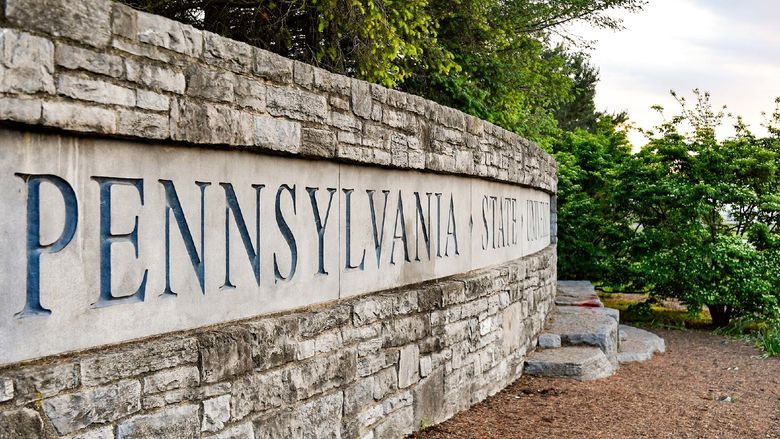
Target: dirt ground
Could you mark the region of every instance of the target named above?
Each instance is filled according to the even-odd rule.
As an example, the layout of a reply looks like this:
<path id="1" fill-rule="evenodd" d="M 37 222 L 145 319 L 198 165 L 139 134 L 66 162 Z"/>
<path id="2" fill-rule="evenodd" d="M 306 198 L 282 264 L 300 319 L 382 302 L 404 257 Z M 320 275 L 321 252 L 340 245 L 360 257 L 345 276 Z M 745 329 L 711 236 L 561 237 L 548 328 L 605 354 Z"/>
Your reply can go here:
<path id="1" fill-rule="evenodd" d="M 615 438 L 780 438 L 780 358 L 762 359 L 758 351 L 742 342 L 700 331 L 653 330 L 667 341 L 667 354 L 656 356 L 648 362 L 623 365 L 615 376 L 600 381 L 580 382 L 570 380 L 524 377 L 497 395 L 444 423 L 426 430 L 414 437 L 421 439 L 456 438 Z"/>

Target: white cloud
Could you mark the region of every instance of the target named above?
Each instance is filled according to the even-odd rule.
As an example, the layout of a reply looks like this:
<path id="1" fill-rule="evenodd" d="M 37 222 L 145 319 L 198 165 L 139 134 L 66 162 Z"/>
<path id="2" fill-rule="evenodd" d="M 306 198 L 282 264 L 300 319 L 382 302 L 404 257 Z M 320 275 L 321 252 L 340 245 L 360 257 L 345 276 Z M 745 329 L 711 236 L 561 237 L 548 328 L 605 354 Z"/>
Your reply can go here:
<path id="1" fill-rule="evenodd" d="M 635 124 L 649 129 L 661 120 L 650 107 L 659 103 L 672 112 L 677 108 L 668 91 L 672 89 L 687 96 L 694 87 L 711 92 L 715 105 L 727 104 L 732 113 L 742 115 L 755 131 L 763 134 L 761 112 L 773 110 L 775 97 L 780 96 L 780 34 L 776 29 L 780 19 L 780 2 L 761 0 L 651 0 L 643 12 L 622 15 L 626 29 L 619 32 L 604 31 L 581 25 L 572 25 L 571 32 L 596 41 L 591 53 L 593 63 L 600 68 L 601 80 L 597 89 L 596 103 L 599 108 L 610 111 L 627 110 Z M 632 135 L 632 141 L 642 143 L 641 136 Z M 726 128 L 719 134 L 726 136 L 732 132 Z"/>

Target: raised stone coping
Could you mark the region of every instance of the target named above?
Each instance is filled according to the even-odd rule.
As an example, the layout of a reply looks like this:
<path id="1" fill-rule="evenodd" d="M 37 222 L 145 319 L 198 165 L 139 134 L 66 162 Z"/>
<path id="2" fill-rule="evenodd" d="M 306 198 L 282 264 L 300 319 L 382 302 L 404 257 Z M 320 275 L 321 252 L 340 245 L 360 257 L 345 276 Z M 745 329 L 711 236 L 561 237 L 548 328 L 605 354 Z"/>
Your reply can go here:
<path id="1" fill-rule="evenodd" d="M 382 166 L 475 176 L 538 188 L 554 195 L 557 189 L 556 164 L 552 157 L 533 143 L 492 124 L 416 96 L 339 75 L 155 15 L 148 14 L 108 0 L 6 0 L 0 37 L 2 76 L 0 83 L 0 120 L 85 133 L 245 148 L 252 151 L 286 154 Z"/>
<path id="2" fill-rule="evenodd" d="M 572 378 L 583 381 L 601 379 L 613 375 L 617 369 L 616 365 L 608 359 L 602 350 L 596 347 L 569 346 L 552 349 L 540 349 L 531 354 L 526 361 L 524 369 L 525 373 L 530 375 L 560 378 Z"/>

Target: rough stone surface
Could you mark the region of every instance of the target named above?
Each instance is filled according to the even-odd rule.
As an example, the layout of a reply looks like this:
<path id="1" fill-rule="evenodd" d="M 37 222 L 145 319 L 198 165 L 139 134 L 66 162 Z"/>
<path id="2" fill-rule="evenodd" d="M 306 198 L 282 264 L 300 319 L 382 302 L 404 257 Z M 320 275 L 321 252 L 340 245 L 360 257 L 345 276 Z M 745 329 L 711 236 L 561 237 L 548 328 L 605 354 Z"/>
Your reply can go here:
<path id="1" fill-rule="evenodd" d="M 544 334 L 540 334 L 538 341 L 538 346 L 544 349 L 557 348 L 561 347 L 561 338 L 559 334 L 542 333 Z"/>
<path id="2" fill-rule="evenodd" d="M 0 412 L 0 438 L 17 439 L 39 439 L 44 435 L 43 423 L 39 415 L 36 411 L 26 408 L 13 409 Z"/>
<path id="3" fill-rule="evenodd" d="M 559 279 L 557 288 L 556 305 L 565 306 L 604 307 L 595 291 L 593 284 L 589 281 L 560 281 Z"/>
<path id="4" fill-rule="evenodd" d="M 54 36 L 63 37 L 97 47 L 103 47 L 107 45 L 111 37 L 111 26 L 110 21 L 111 3 L 104 0 L 81 0 L 77 1 L 63 0 L 5 0 L 5 15 L 7 19 L 23 28 L 37 30 Z"/>
<path id="5" fill-rule="evenodd" d="M 260 146 L 283 151 L 292 152 L 297 152 L 301 143 L 301 130 L 300 123 L 283 119 L 279 119 L 267 116 L 259 116 L 255 118 L 255 143 Z"/>
<path id="6" fill-rule="evenodd" d="M 618 344 L 618 323 L 612 315 L 603 311 L 599 308 L 567 307 L 558 307 L 546 332 L 560 336 L 561 344 L 565 346 L 578 345 L 587 345 L 599 347 L 611 360 L 617 354 Z"/>
<path id="7" fill-rule="evenodd" d="M 141 386 L 140 382 L 133 380 L 126 380 L 107 386 L 87 389 L 77 393 L 59 396 L 45 400 L 43 404 L 44 411 L 58 433 L 63 434 L 70 433 L 90 426 L 94 424 L 102 424 L 117 420 L 140 410 L 140 402 Z"/>
<path id="8" fill-rule="evenodd" d="M 46 39 L 11 29 L 0 29 L 0 92 L 26 93 L 30 94 L 38 92 L 53 93 L 55 88 L 53 82 L 54 64 L 53 60 L 54 52 L 54 45 Z"/>
<path id="9" fill-rule="evenodd" d="M 183 405 L 179 406 L 172 406 L 154 414 L 135 416 L 119 424 L 117 430 L 116 439 L 136 439 L 155 438 L 178 439 L 187 439 L 199 437 L 200 433 L 198 407 L 194 405 Z"/>
<path id="10" fill-rule="evenodd" d="M 539 350 L 529 355 L 525 363 L 524 373 L 537 376 L 566 377 L 585 381 L 605 378 L 614 374 L 617 368 L 599 348 L 570 346 L 557 349 Z"/>
<path id="11" fill-rule="evenodd" d="M 201 429 L 203 431 L 220 431 L 230 419 L 230 413 L 231 395 L 223 395 L 218 397 L 213 398 L 203 401 L 203 419 Z"/>
<path id="12" fill-rule="evenodd" d="M 121 58 L 115 55 L 103 53 L 66 44 L 58 44 L 56 48 L 56 55 L 55 59 L 57 64 L 67 69 L 84 70 L 115 78 L 121 77 L 124 72 L 124 64 Z"/>
<path id="13" fill-rule="evenodd" d="M 662 338 L 648 331 L 641 329 L 625 325 L 619 325 L 620 337 L 620 343 L 617 357 L 618 363 L 641 362 L 649 360 L 656 353 L 665 353 L 665 343 Z"/>

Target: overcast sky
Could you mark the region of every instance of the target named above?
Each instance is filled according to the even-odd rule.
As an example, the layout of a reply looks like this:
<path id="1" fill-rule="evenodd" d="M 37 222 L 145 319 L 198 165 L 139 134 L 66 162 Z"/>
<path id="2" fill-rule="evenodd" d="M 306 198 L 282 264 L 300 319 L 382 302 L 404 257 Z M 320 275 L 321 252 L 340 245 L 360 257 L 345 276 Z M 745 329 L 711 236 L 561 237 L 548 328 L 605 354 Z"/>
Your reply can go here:
<path id="1" fill-rule="evenodd" d="M 618 32 L 596 30 L 583 26 L 574 26 L 573 32 L 595 42 L 591 53 L 593 64 L 599 67 L 601 80 L 597 88 L 596 102 L 599 109 L 610 111 L 628 110 L 633 123 L 649 129 L 660 121 L 658 114 L 649 108 L 656 104 L 663 105 L 671 115 L 677 107 L 668 92 L 672 89 L 692 99 L 692 88 L 710 91 L 715 105 L 727 105 L 730 112 L 741 115 L 757 133 L 766 133 L 761 127 L 761 111 L 772 112 L 775 97 L 780 96 L 780 0 L 649 0 L 643 12 L 622 15 L 626 29 Z M 643 136 L 635 134 L 630 137 L 635 145 L 645 143 Z M 723 130 L 721 137 L 730 134 Z"/>

